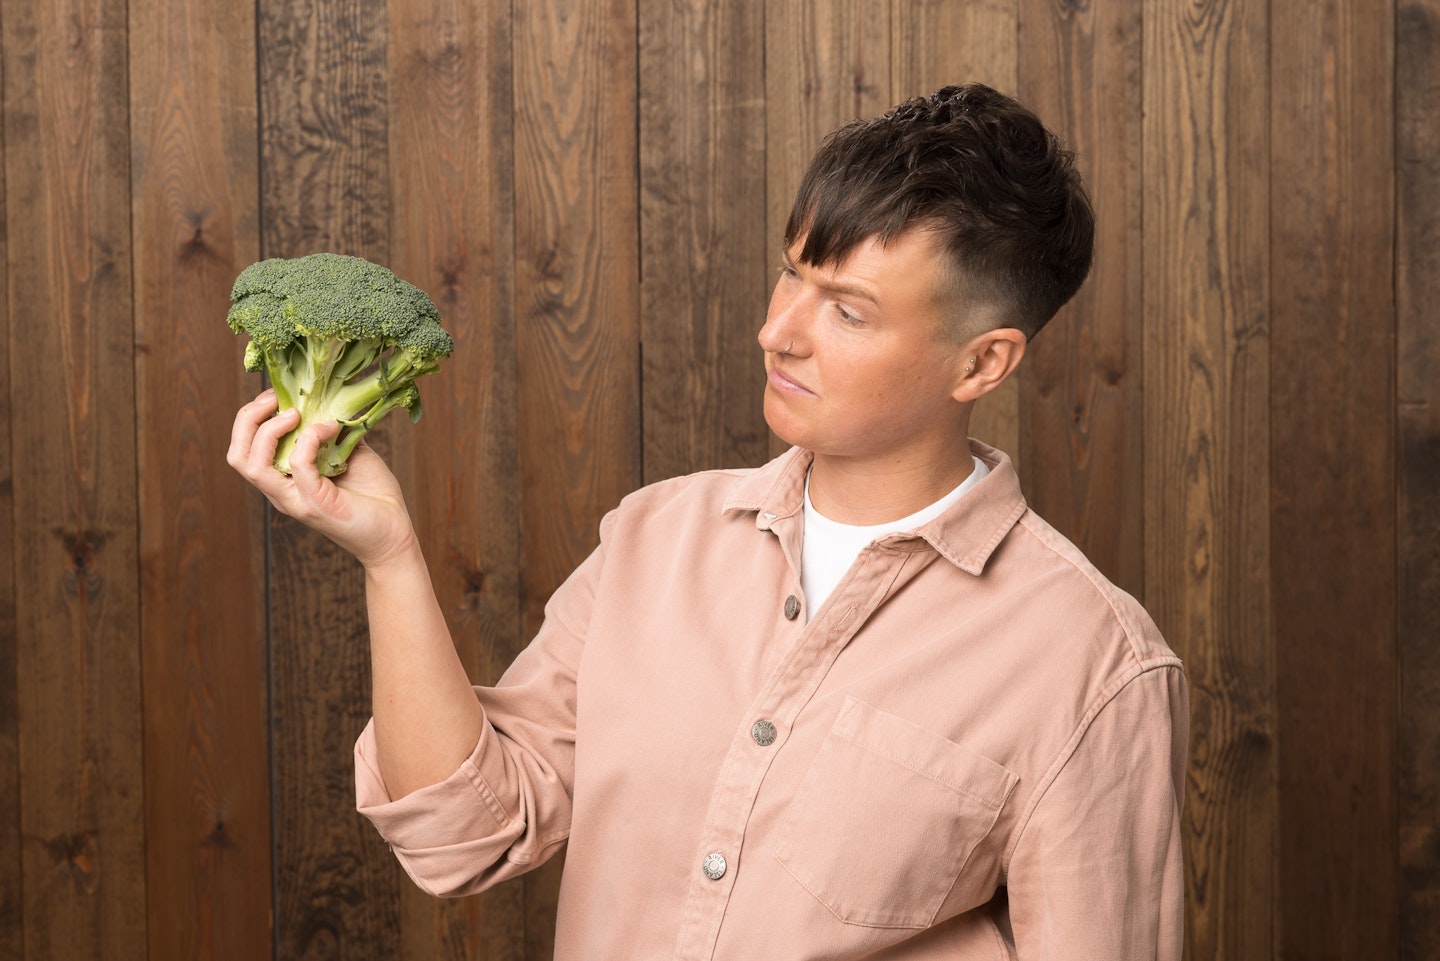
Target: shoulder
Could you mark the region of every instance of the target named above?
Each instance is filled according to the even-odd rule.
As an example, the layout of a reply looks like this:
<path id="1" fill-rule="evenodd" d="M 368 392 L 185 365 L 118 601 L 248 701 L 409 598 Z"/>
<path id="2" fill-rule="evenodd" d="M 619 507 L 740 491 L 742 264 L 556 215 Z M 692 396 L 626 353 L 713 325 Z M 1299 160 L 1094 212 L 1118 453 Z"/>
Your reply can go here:
<path id="1" fill-rule="evenodd" d="M 1087 679 L 1089 688 L 1110 688 L 1144 669 L 1180 662 L 1141 603 L 1102 573 L 1076 545 L 1029 507 L 1024 505 L 986 558 L 978 579 L 986 595 L 1003 605 L 1007 620 L 1005 634 L 1034 663 L 1039 673 Z"/>
<path id="2" fill-rule="evenodd" d="M 1148 612 L 1136 598 L 1113 582 L 1072 542 L 1033 510 L 1027 509 L 1016 525 L 1011 544 L 1018 559 L 1033 571 L 1036 599 L 1045 598 L 1064 605 L 1072 616 L 1087 614 L 1113 625 L 1116 637 L 1124 641 L 1137 661 L 1170 660 L 1174 655 Z"/>

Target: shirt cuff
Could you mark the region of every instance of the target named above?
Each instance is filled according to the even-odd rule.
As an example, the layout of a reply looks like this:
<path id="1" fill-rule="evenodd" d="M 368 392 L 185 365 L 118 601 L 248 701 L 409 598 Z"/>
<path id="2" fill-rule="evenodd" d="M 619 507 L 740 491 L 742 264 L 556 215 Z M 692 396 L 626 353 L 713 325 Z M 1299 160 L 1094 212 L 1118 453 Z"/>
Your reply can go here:
<path id="1" fill-rule="evenodd" d="M 372 718 L 358 738 L 354 750 L 357 808 L 397 852 L 420 852 L 441 848 L 511 841 L 523 831 L 523 825 L 507 813 L 480 771 L 487 740 L 495 736 L 489 729 L 483 732 L 472 754 L 447 779 L 415 791 L 398 800 L 391 800 L 375 759 L 378 755 Z"/>

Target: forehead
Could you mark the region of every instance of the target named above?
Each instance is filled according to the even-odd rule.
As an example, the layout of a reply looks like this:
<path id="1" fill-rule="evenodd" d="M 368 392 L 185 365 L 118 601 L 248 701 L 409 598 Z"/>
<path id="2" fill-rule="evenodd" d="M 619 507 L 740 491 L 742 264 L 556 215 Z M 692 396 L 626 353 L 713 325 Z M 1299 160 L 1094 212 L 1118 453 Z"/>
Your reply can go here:
<path id="1" fill-rule="evenodd" d="M 865 297 L 881 303 L 899 294 L 922 294 L 930 298 L 938 293 L 946 275 L 947 259 L 934 232 L 923 228 L 912 228 L 888 238 L 875 235 L 865 238 L 835 260 L 819 263 L 807 262 L 814 281 L 835 290 Z M 806 235 L 800 234 L 784 250 L 785 261 L 792 265 L 799 263 L 805 248 Z"/>

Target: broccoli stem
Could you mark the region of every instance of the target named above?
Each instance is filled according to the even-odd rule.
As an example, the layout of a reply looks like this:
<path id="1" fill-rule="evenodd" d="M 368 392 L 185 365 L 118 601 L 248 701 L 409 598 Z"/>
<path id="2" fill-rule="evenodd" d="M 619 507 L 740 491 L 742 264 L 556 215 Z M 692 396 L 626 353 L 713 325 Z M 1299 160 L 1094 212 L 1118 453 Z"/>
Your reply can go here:
<path id="1" fill-rule="evenodd" d="M 323 475 L 330 476 L 343 472 L 346 460 L 367 432 L 396 407 L 405 407 L 417 420 L 420 398 L 412 383 L 414 377 L 438 369 L 438 363 L 402 348 L 374 363 L 383 346 L 380 341 L 359 341 L 346 345 L 302 338 L 280 357 L 266 354 L 266 365 L 282 409 L 299 406 L 302 418 L 296 428 L 283 437 L 277 446 L 275 464 L 282 472 L 290 474 L 290 455 L 301 431 L 311 423 L 337 421 L 343 426 L 339 435 L 321 445 L 316 461 Z M 355 381 L 346 380 L 373 367 L 372 371 Z"/>

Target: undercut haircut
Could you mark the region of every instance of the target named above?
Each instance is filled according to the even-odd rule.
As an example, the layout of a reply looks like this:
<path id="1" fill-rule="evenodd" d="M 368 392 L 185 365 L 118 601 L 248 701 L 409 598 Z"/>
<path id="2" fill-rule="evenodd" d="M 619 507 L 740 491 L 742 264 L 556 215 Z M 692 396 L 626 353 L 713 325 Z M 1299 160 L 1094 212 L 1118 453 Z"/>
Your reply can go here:
<path id="1" fill-rule="evenodd" d="M 1094 215 L 1071 152 L 1020 102 L 979 83 L 946 87 L 929 96 L 910 99 L 878 118 L 853 121 L 827 135 L 804 176 L 784 234 L 787 250 L 804 237 L 795 259 L 812 266 L 835 266 L 871 237 L 883 244 L 914 227 L 931 231 L 947 257 L 946 289 L 938 292 L 954 301 L 946 310 L 948 333 L 958 338 L 999 326 L 1014 327 L 1032 338 L 1080 288 L 1091 266 Z"/>

